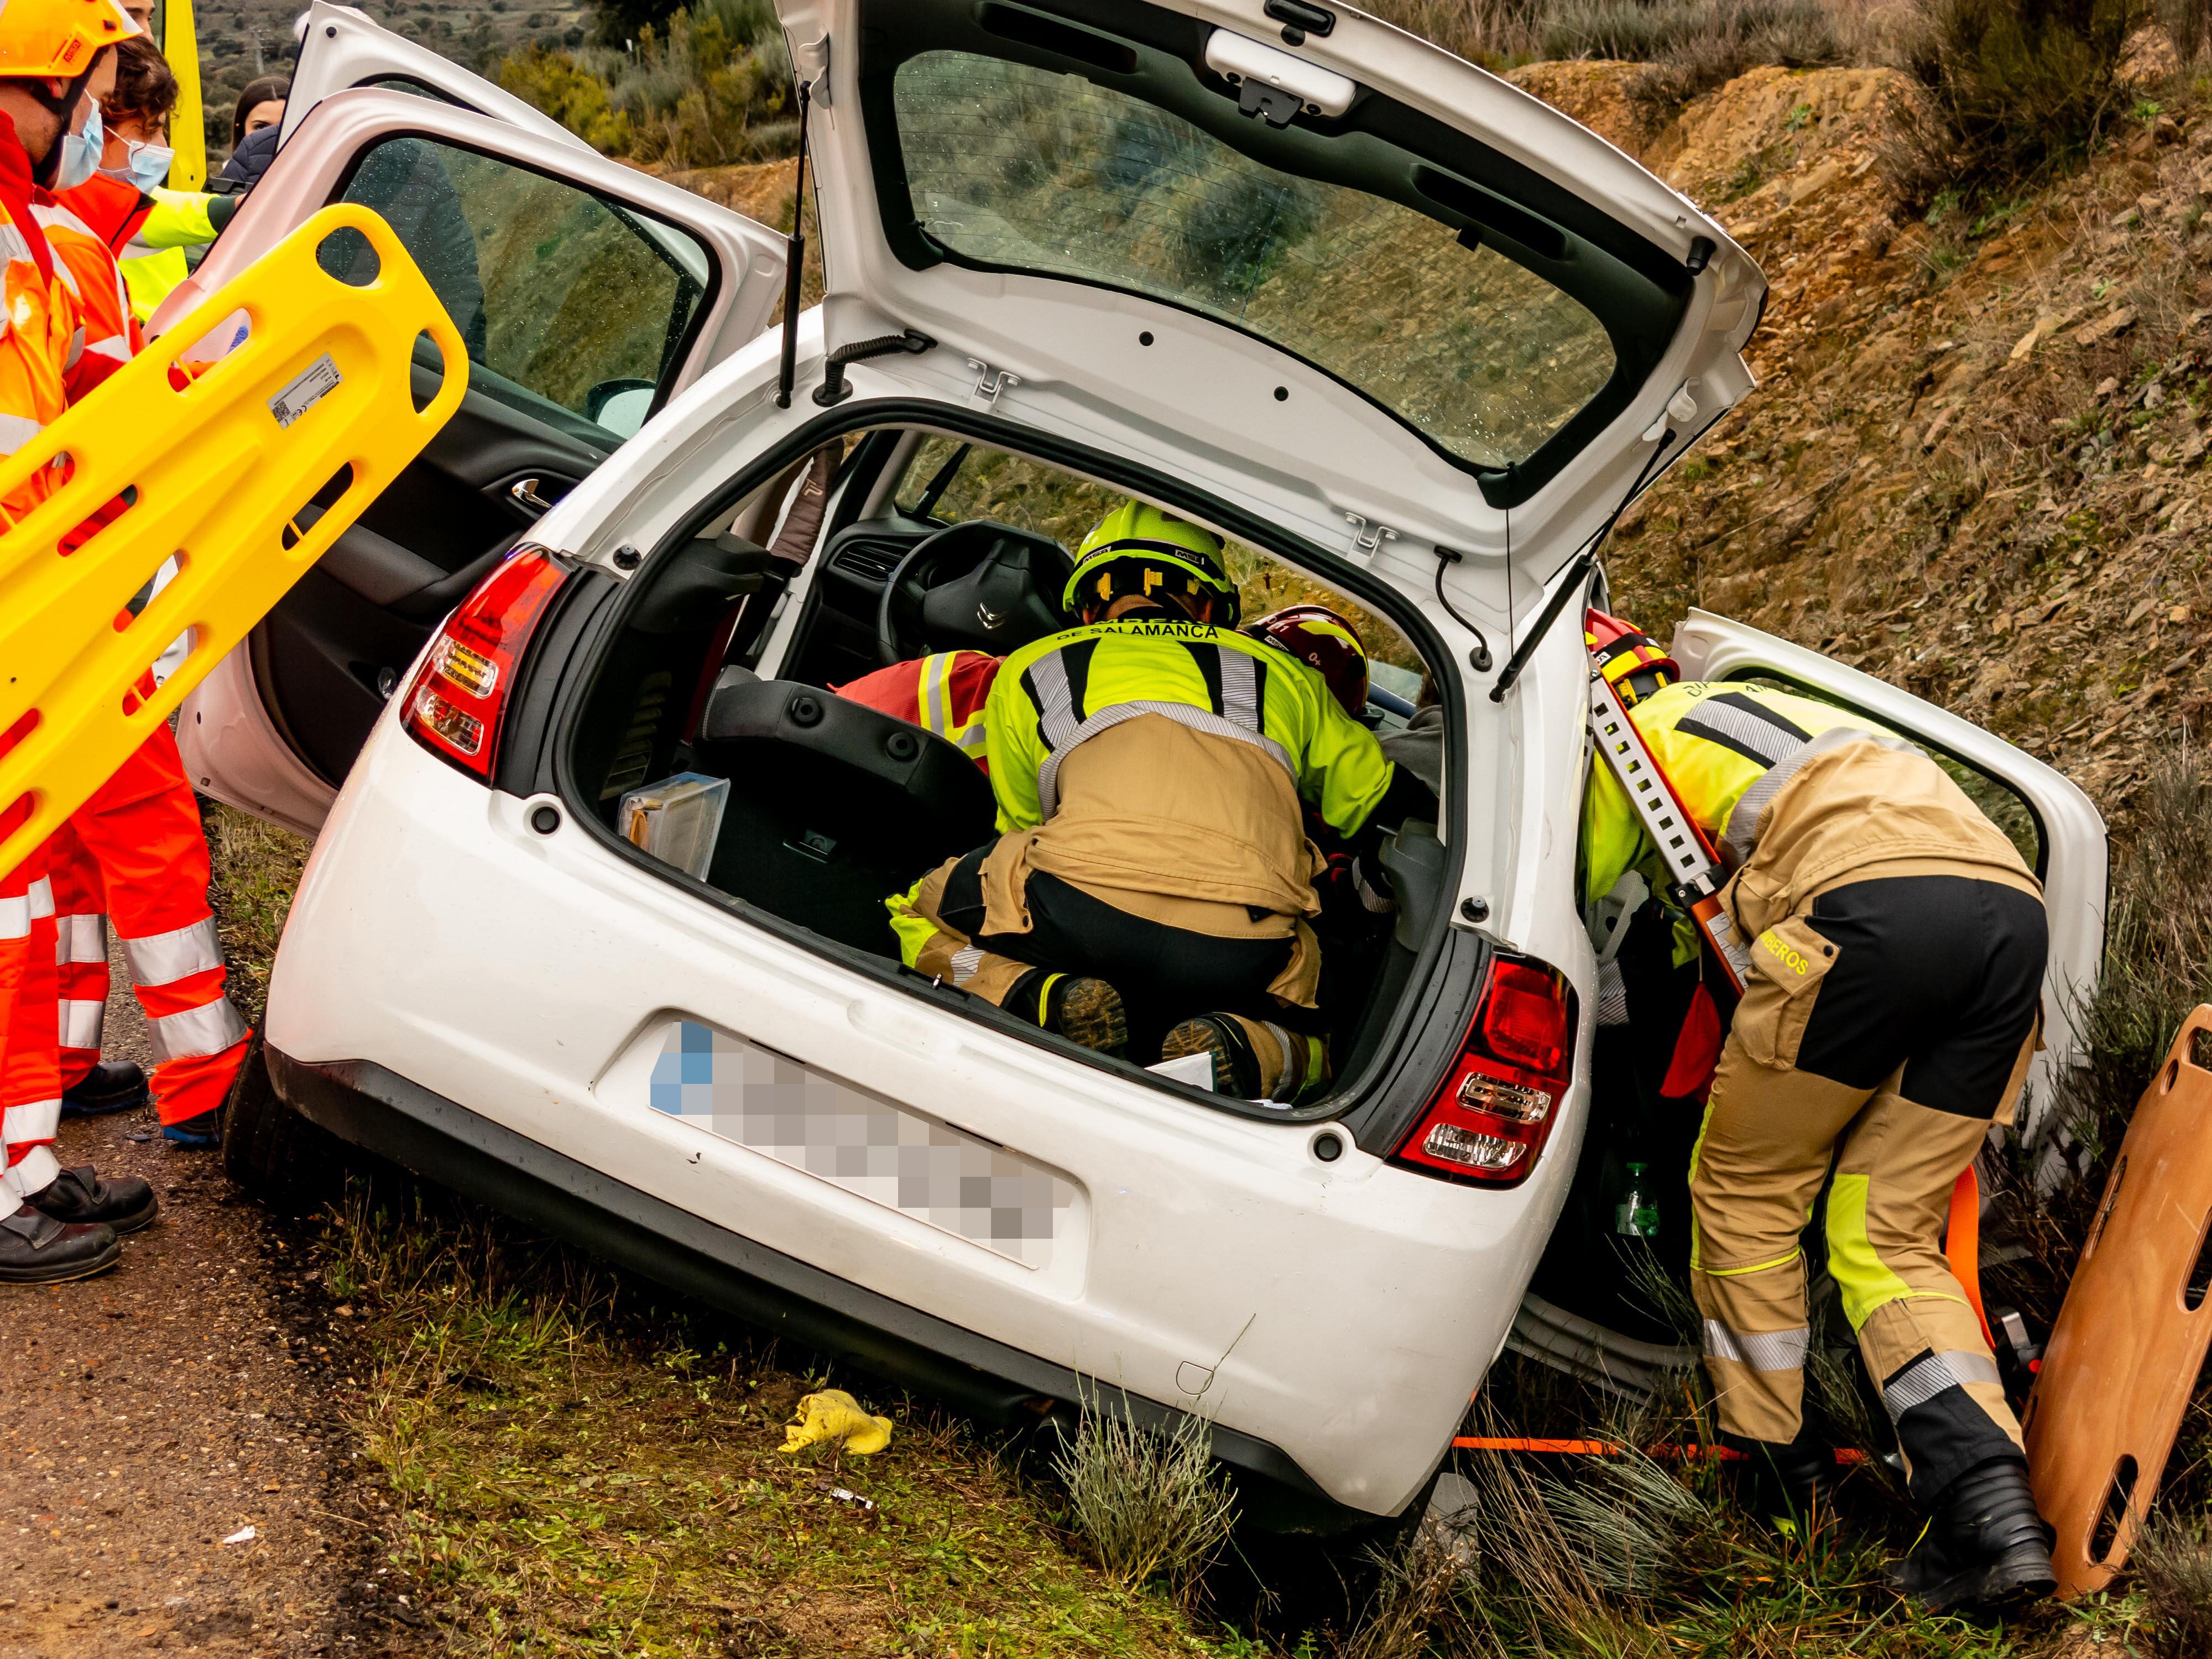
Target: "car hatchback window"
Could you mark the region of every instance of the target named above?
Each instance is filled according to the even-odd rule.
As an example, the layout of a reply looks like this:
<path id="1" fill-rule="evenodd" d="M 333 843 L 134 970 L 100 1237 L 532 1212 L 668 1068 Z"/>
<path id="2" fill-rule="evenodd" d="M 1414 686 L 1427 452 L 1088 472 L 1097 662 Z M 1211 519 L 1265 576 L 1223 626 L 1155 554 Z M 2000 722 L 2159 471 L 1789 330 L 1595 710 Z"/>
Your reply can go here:
<path id="1" fill-rule="evenodd" d="M 341 199 L 372 206 L 387 219 L 444 304 L 468 347 L 471 387 L 538 417 L 580 416 L 617 438 L 635 433 L 678 354 L 706 289 L 711 266 L 706 251 L 685 231 L 639 216 L 572 185 L 483 155 L 417 138 L 398 137 L 378 143 L 362 158 Z"/>
<path id="2" fill-rule="evenodd" d="M 1528 459 L 1608 385 L 1617 358 L 1604 324 L 1579 301 L 1478 238 L 1463 239 L 1440 220 L 1359 189 L 1280 171 L 1246 155 L 1176 114 L 1080 76 L 957 51 L 925 51 L 897 66 L 892 97 L 908 191 L 921 231 L 959 261 L 1042 272 L 1147 294 L 1235 325 L 1297 355 L 1379 403 L 1450 453 L 1480 468 L 1501 468 Z"/>

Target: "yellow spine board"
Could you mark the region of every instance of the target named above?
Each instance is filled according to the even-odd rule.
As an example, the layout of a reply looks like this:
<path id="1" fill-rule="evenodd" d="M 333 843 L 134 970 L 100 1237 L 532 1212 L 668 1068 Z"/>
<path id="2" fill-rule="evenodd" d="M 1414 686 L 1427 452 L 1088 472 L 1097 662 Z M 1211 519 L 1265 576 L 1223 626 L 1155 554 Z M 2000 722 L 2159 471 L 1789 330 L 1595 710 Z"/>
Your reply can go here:
<path id="1" fill-rule="evenodd" d="M 191 0 L 163 0 L 161 50 L 179 82 L 179 96 L 170 119 L 170 143 L 175 153 L 167 179 L 168 187 L 183 192 L 203 190 L 208 173 L 198 53 Z"/>
<path id="2" fill-rule="evenodd" d="M 0 842 L 0 870 L 12 868 L 100 785 L 428 442 L 459 404 L 466 384 L 466 350 L 443 307 L 391 228 L 374 211 L 349 204 L 323 210 L 0 465 L 0 501 L 65 457 L 69 479 L 0 536 L 0 734 L 28 726 L 0 759 L 0 811 L 29 795 L 29 819 Z M 342 230 L 367 238 L 380 264 L 374 282 L 355 288 L 324 271 L 316 257 L 324 241 Z M 419 413 L 410 389 L 412 352 L 425 332 L 444 355 L 442 384 Z M 134 690 L 155 659 L 187 629 L 194 643 L 183 665 L 143 703 Z M 180 390 L 171 383 L 173 363 L 206 356 L 244 322 L 247 337 Z M 127 603 L 173 555 L 181 570 L 125 628 L 116 624 Z M 349 466 L 351 479 L 311 528 L 293 531 L 293 517 Z M 119 497 L 133 503 L 68 551 L 61 544 Z"/>
<path id="3" fill-rule="evenodd" d="M 2187 1018 L 2161 1069 L 2134 1113 L 2047 1346 L 2023 1426 L 2037 1508 L 2056 1533 L 2053 1564 L 2059 1596 L 2067 1599 L 2102 1589 L 2123 1567 L 2154 1496 L 2212 1338 L 2212 1297 L 2191 1286 L 2212 1219 L 2212 1139 L 2204 1130 L 2212 1106 L 2212 1073 L 2200 1063 L 2212 1038 L 2212 1004 Z"/>

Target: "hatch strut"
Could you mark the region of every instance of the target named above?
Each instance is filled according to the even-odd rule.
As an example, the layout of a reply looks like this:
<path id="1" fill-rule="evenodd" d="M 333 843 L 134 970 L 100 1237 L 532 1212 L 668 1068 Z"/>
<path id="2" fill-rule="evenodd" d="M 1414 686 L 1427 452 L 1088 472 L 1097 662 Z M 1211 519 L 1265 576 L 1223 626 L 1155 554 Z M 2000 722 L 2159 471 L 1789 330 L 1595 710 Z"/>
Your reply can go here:
<path id="1" fill-rule="evenodd" d="M 808 119 L 812 82 L 798 80 L 794 60 L 794 76 L 799 110 L 796 179 L 793 198 L 793 225 L 787 241 L 787 263 L 778 391 L 775 401 L 778 409 L 790 408 L 795 382 L 797 323 L 800 305 L 805 244 L 804 223 L 808 148 Z"/>
<path id="2" fill-rule="evenodd" d="M 1567 567 L 1566 574 L 1526 637 L 1512 653 L 1489 694 L 1492 702 L 1502 702 L 1526 665 L 1535 647 L 1541 642 L 1594 564 L 1609 532 L 1678 435 L 1670 426 L 1660 435 L 1659 442 L 1613 510 Z"/>

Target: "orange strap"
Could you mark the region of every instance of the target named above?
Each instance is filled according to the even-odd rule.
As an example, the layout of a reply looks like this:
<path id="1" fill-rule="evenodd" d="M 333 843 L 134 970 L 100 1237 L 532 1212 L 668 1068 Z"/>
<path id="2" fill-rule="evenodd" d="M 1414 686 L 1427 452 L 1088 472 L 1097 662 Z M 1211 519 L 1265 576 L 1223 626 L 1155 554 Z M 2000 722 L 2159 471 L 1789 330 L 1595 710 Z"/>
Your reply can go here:
<path id="1" fill-rule="evenodd" d="M 1593 1440 L 1479 1437 L 1458 1437 L 1451 1443 L 1455 1449 L 1596 1455 L 1621 1455 L 1626 1449 L 1618 1443 Z M 1720 1445 L 1663 1443 L 1645 1449 L 1645 1455 L 1654 1457 L 1692 1461 L 1743 1461 L 1747 1453 Z M 1855 1449 L 1838 1449 L 1834 1455 L 1838 1464 L 1853 1465 L 1864 1462 L 1869 1454 Z"/>
<path id="2" fill-rule="evenodd" d="M 1985 1341 L 1994 1353 L 1995 1343 L 1984 1309 L 1978 1275 L 1979 1185 L 1972 1163 L 1960 1176 L 1951 1194 L 1946 1246 L 1948 1264 L 1980 1326 Z"/>

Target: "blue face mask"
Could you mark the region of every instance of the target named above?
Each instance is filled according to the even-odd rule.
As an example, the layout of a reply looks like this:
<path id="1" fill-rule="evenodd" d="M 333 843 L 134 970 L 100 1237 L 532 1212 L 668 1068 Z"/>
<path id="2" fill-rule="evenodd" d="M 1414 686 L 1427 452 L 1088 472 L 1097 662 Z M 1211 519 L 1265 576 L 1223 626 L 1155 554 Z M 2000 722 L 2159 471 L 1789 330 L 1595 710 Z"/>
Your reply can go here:
<path id="1" fill-rule="evenodd" d="M 98 173 L 105 143 L 105 135 L 100 112 L 96 106 L 91 112 L 81 133 L 63 133 L 56 141 L 61 151 L 52 188 L 57 194 L 88 181 Z"/>
<path id="2" fill-rule="evenodd" d="M 128 152 L 125 168 L 126 176 L 143 191 L 149 191 L 164 184 L 169 174 L 175 155 L 174 149 L 139 141 L 126 141 Z"/>

